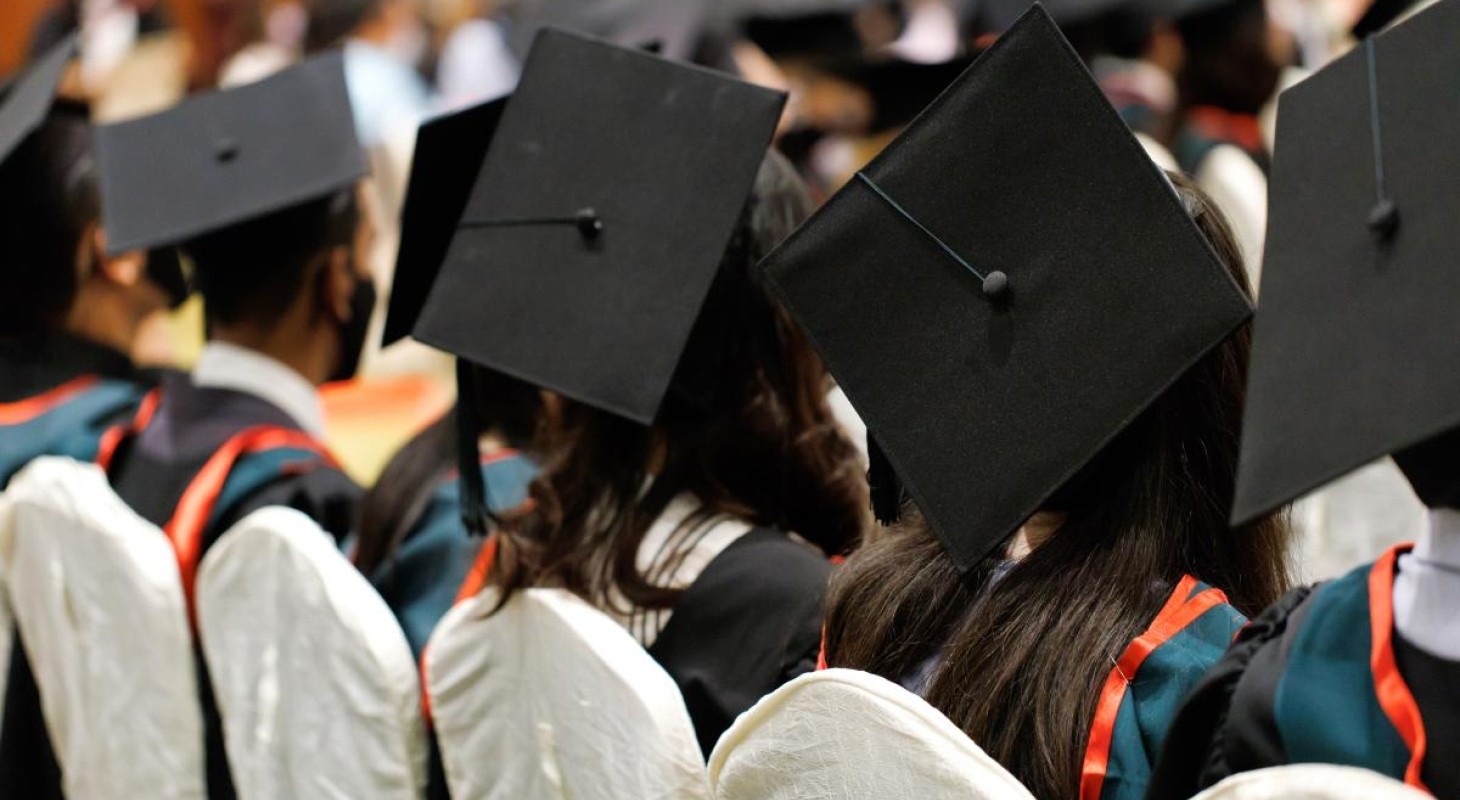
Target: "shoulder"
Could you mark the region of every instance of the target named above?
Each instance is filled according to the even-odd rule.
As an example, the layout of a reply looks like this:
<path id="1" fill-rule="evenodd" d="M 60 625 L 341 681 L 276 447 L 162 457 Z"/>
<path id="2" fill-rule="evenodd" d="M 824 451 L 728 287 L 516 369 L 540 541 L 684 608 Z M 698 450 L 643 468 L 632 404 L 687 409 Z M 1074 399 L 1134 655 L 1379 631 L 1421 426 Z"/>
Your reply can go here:
<path id="1" fill-rule="evenodd" d="M 827 558 L 812 546 L 783 532 L 767 528 L 757 528 L 745 534 L 714 559 L 690 588 L 690 592 L 700 593 L 729 591 L 744 598 L 748 602 L 780 606 L 814 600 L 819 609 L 832 568 Z"/>
<path id="2" fill-rule="evenodd" d="M 239 462 L 226 482 L 218 504 L 218 529 L 222 530 L 254 510 L 268 506 L 285 506 L 301 511 L 312 518 L 337 539 L 343 538 L 354 528 L 358 506 L 364 491 L 348 474 L 313 451 L 286 447 L 255 454 Z"/>
<path id="3" fill-rule="evenodd" d="M 1235 638 L 1186 695 L 1168 730 L 1147 796 L 1153 800 L 1188 797 L 1240 770 L 1244 762 L 1270 760 L 1269 750 L 1281 744 L 1273 738 L 1270 701 L 1281 678 L 1292 640 L 1310 611 L 1317 586 L 1303 586 L 1290 591 L 1239 630 Z M 1232 736 L 1234 726 L 1242 731 L 1241 737 Z"/>

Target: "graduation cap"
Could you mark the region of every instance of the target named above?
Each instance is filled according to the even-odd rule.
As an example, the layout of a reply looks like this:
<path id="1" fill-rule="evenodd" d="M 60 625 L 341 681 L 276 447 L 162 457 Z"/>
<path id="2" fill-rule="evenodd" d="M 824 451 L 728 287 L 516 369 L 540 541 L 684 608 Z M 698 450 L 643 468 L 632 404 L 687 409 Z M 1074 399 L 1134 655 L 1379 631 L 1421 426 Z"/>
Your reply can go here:
<path id="1" fill-rule="evenodd" d="M 591 36 L 626 47 L 644 48 L 670 59 L 688 61 L 695 55 L 708 13 L 707 0 L 596 0 L 590 3 L 579 0 L 518 0 L 506 12 L 513 25 L 509 34 L 509 46 L 520 60 L 526 57 L 540 29 L 551 27 Z"/>
<path id="2" fill-rule="evenodd" d="M 251 85 L 200 95 L 160 114 L 101 127 L 96 138 L 109 249 L 116 251 L 171 244 L 261 217 L 344 189 L 366 173 L 366 161 L 355 134 L 340 54 L 331 52 Z"/>
<path id="3" fill-rule="evenodd" d="M 0 164 L 8 159 L 25 140 L 41 126 L 55 101 L 55 96 L 64 73 L 76 50 L 77 35 L 73 33 L 52 48 L 26 70 L 8 80 L 0 90 Z"/>
<path id="4" fill-rule="evenodd" d="M 646 425 L 652 422 L 675 373 L 778 120 L 785 96 L 720 74 L 555 29 L 544 29 L 537 37 L 516 92 L 507 103 L 436 280 L 413 331 L 416 339 L 470 361 Z M 475 450 L 475 433 L 463 422 L 461 448 Z M 470 390 L 466 367 L 459 365 L 458 384 L 463 393 Z M 473 514 L 470 487 L 464 487 L 464 513 Z M 469 396 L 458 407 L 469 410 Z"/>
<path id="5" fill-rule="evenodd" d="M 871 431 L 873 492 L 888 504 L 890 471 L 917 502 L 953 561 L 966 571 L 1013 532 L 1191 366 L 1251 316 L 1249 302 L 1210 248 L 1166 177 L 1153 165 L 1042 7 L 1034 6 L 871 163 L 762 263 L 766 279 L 805 330 Z"/>
<path id="6" fill-rule="evenodd" d="M 1456 223 L 1454 143 L 1460 133 L 1455 77 L 1460 71 L 1460 1 L 1447 0 L 1365 43 L 1283 94 L 1280 105 L 1260 310 L 1256 323 L 1233 521 L 1242 524 L 1370 461 L 1425 441 L 1460 424 L 1460 323 L 1460 274 L 1452 266 L 1460 241 Z"/>
<path id="7" fill-rule="evenodd" d="M 419 127 L 401 217 L 400 243 L 381 345 L 382 349 L 411 334 L 445 257 L 508 99 L 502 97 L 431 119 Z"/>

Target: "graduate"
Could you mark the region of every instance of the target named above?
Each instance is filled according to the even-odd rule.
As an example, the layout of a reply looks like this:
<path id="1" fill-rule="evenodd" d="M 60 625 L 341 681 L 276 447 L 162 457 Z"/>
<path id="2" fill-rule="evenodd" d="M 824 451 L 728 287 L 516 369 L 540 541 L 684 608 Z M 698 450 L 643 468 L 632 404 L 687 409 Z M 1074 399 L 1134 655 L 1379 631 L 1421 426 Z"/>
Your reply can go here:
<path id="1" fill-rule="evenodd" d="M 7 287 L 0 295 L 0 489 L 23 464 L 44 453 L 91 459 L 104 428 L 130 414 L 155 376 L 137 369 L 129 354 L 145 318 L 183 300 L 188 293 L 174 252 L 132 250 L 109 256 L 100 222 L 100 202 L 89 112 L 84 103 L 54 97 L 75 51 L 72 38 L 49 51 L 0 95 L 0 217 L 6 221 L 0 239 L 0 281 Z"/>
<path id="2" fill-rule="evenodd" d="M 418 660 L 434 628 L 462 592 L 485 540 L 463 525 L 457 439 L 462 429 L 481 434 L 476 449 L 489 522 L 521 507 L 537 467 L 529 456 L 542 411 L 541 389 L 496 371 L 466 364 L 471 409 L 454 407 L 415 436 L 392 457 L 362 503 L 361 524 L 353 558 L 358 568 L 371 579 L 397 617 Z M 442 263 L 507 100 L 497 99 L 433 119 L 420 127 L 402 213 L 401 238 L 382 341 L 384 348 L 410 335 Z"/>
<path id="3" fill-rule="evenodd" d="M 1150 797 L 1185 798 L 1228 775 L 1275 765 L 1320 762 L 1368 768 L 1443 798 L 1460 798 L 1460 633 L 1455 613 L 1460 604 L 1460 453 L 1455 302 L 1460 285 L 1453 269 L 1456 212 L 1454 143 L 1460 121 L 1454 78 L 1460 68 L 1460 1 L 1446 0 L 1374 37 L 1283 95 L 1278 125 L 1268 283 L 1257 327 L 1233 521 L 1239 524 L 1389 453 L 1430 512 L 1414 543 L 1400 545 L 1334 581 L 1296 589 L 1253 621 L 1186 703 L 1173 726 Z"/>
<path id="4" fill-rule="evenodd" d="M 922 695 L 1041 798 L 1139 798 L 1178 700 L 1218 658 L 1245 620 L 1285 590 L 1286 525 L 1274 517 L 1228 531 L 1251 308 L 1241 262 L 1219 210 L 1183 179 L 1167 177 L 1151 162 L 1042 7 L 1027 12 L 891 145 L 765 261 L 763 269 L 869 427 L 872 497 L 879 520 L 896 523 L 869 538 L 834 575 L 825 634 L 825 663 L 877 673 Z"/>
<path id="5" fill-rule="evenodd" d="M 552 29 L 538 37 L 519 87 L 508 103 L 443 266 L 413 332 L 418 340 L 551 391 L 546 428 L 535 447 L 543 469 L 530 490 L 531 511 L 502 525 L 486 579 L 505 596 L 536 585 L 568 589 L 619 620 L 678 683 L 705 752 L 737 715 L 775 687 L 814 666 L 829 557 L 856 541 L 865 515 L 865 488 L 854 445 L 841 434 L 825 401 L 829 380 L 813 352 L 752 276 L 751 266 L 808 213 L 806 191 L 783 158 L 765 155 L 784 97 L 727 77 Z M 462 499 L 468 522 L 482 531 L 481 488 L 465 482 Z M 465 428 L 462 475 L 476 475 L 475 436 Z M 458 411 L 474 407 L 464 392 Z"/>
<path id="6" fill-rule="evenodd" d="M 307 514 L 338 540 L 353 528 L 361 492 L 323 447 L 324 421 L 316 385 L 352 376 L 362 348 L 375 291 L 361 259 L 370 232 L 362 220 L 359 186 L 366 165 L 354 132 L 340 57 L 333 53 L 253 85 L 199 96 L 161 114 L 98 129 L 107 232 L 115 249 L 177 243 L 192 261 L 205 308 L 208 341 L 192 373 L 151 393 L 134 420 L 109 432 L 97 455 L 118 494 L 143 517 L 165 529 L 178 552 L 183 587 L 189 598 L 198 564 L 206 549 L 233 524 L 257 508 L 282 504 Z M 233 793 L 217 716 L 204 673 L 201 682 L 207 735 L 209 796 L 217 799 Z"/>

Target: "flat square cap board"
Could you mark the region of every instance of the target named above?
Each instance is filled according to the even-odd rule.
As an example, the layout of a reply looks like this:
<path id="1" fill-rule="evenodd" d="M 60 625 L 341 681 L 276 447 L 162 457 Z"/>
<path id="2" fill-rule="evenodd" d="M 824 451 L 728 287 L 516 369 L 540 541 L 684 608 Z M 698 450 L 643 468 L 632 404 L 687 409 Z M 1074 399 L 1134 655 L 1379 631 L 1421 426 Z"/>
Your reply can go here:
<path id="1" fill-rule="evenodd" d="M 712 72 L 553 29 L 543 29 L 528 59 L 518 88 L 507 105 L 451 247 L 414 332 L 421 342 L 646 425 L 653 420 L 744 206 L 781 110 L 784 95 Z"/>
<path id="2" fill-rule="evenodd" d="M 4 162 L 26 138 L 40 126 L 53 104 L 60 81 L 76 50 L 76 36 L 72 34 L 47 51 L 41 58 L 12 78 L 0 89 L 0 163 Z"/>
<path id="3" fill-rule="evenodd" d="M 1460 0 L 1446 0 L 1370 39 L 1281 96 L 1260 310 L 1256 323 L 1233 521 L 1247 521 L 1368 462 L 1420 442 L 1460 424 L 1460 269 L 1460 159 L 1455 152 L 1460 126 Z"/>
<path id="4" fill-rule="evenodd" d="M 430 119 L 419 126 L 405 199 L 402 207 L 400 241 L 381 347 L 386 347 L 410 334 L 443 262 L 508 98 L 503 97 Z"/>
<path id="5" fill-rule="evenodd" d="M 766 276 L 812 340 L 954 561 L 966 571 L 1007 537 L 1174 381 L 1250 316 L 1250 305 L 1186 212 L 1170 183 L 1150 161 L 1043 9 L 1036 5 L 1005 33 L 892 144 L 762 263 Z"/>
<path id="6" fill-rule="evenodd" d="M 176 243 L 324 196 L 348 186 L 366 173 L 366 160 L 355 135 L 340 53 L 317 56 L 289 70 L 242 87 L 200 95 L 162 113 L 99 128 L 97 139 L 105 226 L 112 251 Z"/>

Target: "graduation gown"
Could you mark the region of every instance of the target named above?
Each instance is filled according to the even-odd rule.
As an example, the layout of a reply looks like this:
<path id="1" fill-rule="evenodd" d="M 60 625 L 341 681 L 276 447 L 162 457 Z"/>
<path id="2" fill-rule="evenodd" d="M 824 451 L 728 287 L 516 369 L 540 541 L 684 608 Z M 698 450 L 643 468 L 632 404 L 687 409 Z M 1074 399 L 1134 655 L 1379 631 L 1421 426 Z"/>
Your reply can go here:
<path id="1" fill-rule="evenodd" d="M 1185 575 L 1146 630 L 1126 647 L 1102 687 L 1083 762 L 1080 800 L 1140 800 L 1145 793 L 1156 758 L 1181 701 L 1219 659 L 1247 619 L 1228 603 L 1224 593 Z"/>
<path id="2" fill-rule="evenodd" d="M 109 426 L 131 415 L 155 376 L 139 372 L 125 354 L 78 337 L 57 333 L 38 337 L 0 341 L 0 489 L 24 465 L 40 455 L 68 455 L 85 461 L 93 458 L 102 432 Z"/>
<path id="3" fill-rule="evenodd" d="M 339 541 L 352 530 L 361 490 L 288 415 L 261 398 L 233 390 L 195 387 L 187 377 L 178 375 L 147 396 L 132 422 L 111 428 L 98 445 L 97 459 L 107 470 L 114 489 L 139 515 L 167 531 L 178 551 L 184 589 L 191 601 L 192 578 L 205 551 L 232 525 L 258 508 L 278 505 L 292 507 L 310 516 Z M 44 731 L 34 679 L 23 656 L 23 642 L 18 642 L 11 664 L 12 701 L 22 694 L 18 706 L 7 702 L 1 745 L 10 739 L 29 743 L 29 751 L 10 760 L 0 753 L 0 785 L 34 787 L 16 796 L 45 798 L 60 797 L 59 774 Z M 234 797 L 219 720 L 201 651 L 196 653 L 206 738 L 208 789 L 211 800 Z"/>
<path id="4" fill-rule="evenodd" d="M 1232 774 L 1290 763 L 1329 763 L 1370 769 L 1445 798 L 1459 798 L 1460 718 L 1460 665 L 1431 656 L 1403 642 L 1394 629 L 1393 589 L 1398 557 L 1411 547 L 1400 544 L 1370 565 L 1363 566 L 1334 581 L 1292 591 L 1251 623 L 1187 701 L 1174 722 L 1148 796 L 1156 800 L 1184 798 Z"/>
<path id="5" fill-rule="evenodd" d="M 474 563 L 480 554 L 485 539 L 469 534 L 461 523 L 460 484 L 455 470 L 449 470 L 427 489 L 430 493 L 420 516 L 407 533 L 398 550 L 375 570 L 370 579 L 397 617 L 417 660 L 433 630 L 459 597 Z M 528 488 L 538 469 L 531 460 L 513 450 L 503 449 L 483 457 L 481 469 L 490 511 L 500 514 L 518 508 L 526 501 Z"/>
<path id="6" fill-rule="evenodd" d="M 695 575 L 669 613 L 642 609 L 626 616 L 607 610 L 639 640 L 676 683 L 684 699 L 702 751 L 707 757 L 723 732 L 743 712 L 777 687 L 816 668 L 830 562 L 815 549 L 774 528 L 750 528 L 716 553 Z M 459 597 L 472 596 L 484 585 L 496 554 L 495 536 L 486 543 L 461 588 Z M 645 574 L 654 575 L 653 563 Z"/>
<path id="7" fill-rule="evenodd" d="M 126 354 L 66 333 L 52 333 L 40 336 L 0 341 L 0 490 L 29 461 L 43 455 L 67 455 L 84 461 L 93 458 L 103 432 L 110 426 L 130 417 L 156 376 L 138 371 Z M 12 629 L 12 661 L 0 667 L 7 670 L 5 710 L 0 722 L 0 786 L 6 796 L 33 798 L 61 797 L 60 778 L 41 714 L 38 690 L 29 669 L 18 629 Z"/>

